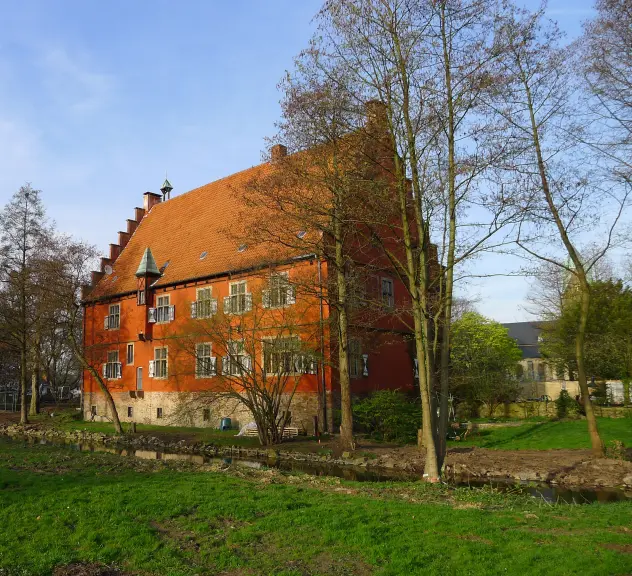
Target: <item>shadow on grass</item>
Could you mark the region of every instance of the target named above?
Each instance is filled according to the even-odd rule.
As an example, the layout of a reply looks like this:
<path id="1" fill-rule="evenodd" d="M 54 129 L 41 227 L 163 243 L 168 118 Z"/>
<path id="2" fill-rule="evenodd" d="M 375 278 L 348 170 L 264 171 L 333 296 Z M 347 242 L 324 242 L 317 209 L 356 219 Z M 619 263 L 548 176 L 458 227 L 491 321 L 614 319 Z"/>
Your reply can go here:
<path id="1" fill-rule="evenodd" d="M 541 424 L 537 423 L 525 426 L 518 429 L 519 431 L 507 437 L 493 441 L 483 443 L 482 447 L 491 447 L 506 446 L 521 440 L 530 440 L 544 432 L 549 432 L 555 428 L 559 427 L 560 422 L 547 422 Z"/>

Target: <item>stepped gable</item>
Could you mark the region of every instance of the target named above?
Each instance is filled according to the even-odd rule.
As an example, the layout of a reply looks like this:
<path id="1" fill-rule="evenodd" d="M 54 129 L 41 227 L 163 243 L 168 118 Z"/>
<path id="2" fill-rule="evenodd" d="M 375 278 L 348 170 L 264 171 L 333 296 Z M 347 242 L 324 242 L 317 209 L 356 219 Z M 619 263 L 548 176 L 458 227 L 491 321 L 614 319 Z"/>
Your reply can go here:
<path id="1" fill-rule="evenodd" d="M 264 262 L 271 252 L 262 245 L 249 246 L 241 252 L 234 234 L 238 233 L 241 223 L 240 213 L 243 209 L 239 191 L 255 178 L 267 174 L 270 169 L 270 163 L 264 163 L 177 196 L 164 202 L 158 201 L 152 204 L 115 260 L 109 262 L 112 272 L 101 277 L 87 296 L 88 301 L 134 292 L 137 288 L 136 272 L 146 250 L 150 248 L 162 276 L 152 285 L 161 286 L 242 269 Z"/>

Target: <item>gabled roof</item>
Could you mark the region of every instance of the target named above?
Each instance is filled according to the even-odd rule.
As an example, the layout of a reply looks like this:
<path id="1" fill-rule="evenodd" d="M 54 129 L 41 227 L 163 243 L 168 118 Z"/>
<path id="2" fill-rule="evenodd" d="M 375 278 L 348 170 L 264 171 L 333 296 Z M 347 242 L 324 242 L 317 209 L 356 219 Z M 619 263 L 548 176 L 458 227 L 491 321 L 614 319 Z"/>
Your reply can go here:
<path id="1" fill-rule="evenodd" d="M 239 252 L 242 242 L 236 238 L 241 228 L 244 207 L 240 192 L 252 180 L 269 172 L 271 164 L 265 163 L 232 175 L 175 197 L 168 201 L 156 204 L 142 220 L 126 246 L 112 265 L 112 273 L 103 277 L 89 295 L 88 300 L 93 300 L 133 292 L 137 289 L 136 271 L 148 247 L 154 258 L 154 264 L 163 273 L 153 285 L 160 286 L 246 268 L 271 259 L 270 248 L 255 244 Z M 285 255 L 291 257 L 302 255 L 297 253 Z"/>
<path id="2" fill-rule="evenodd" d="M 516 341 L 523 354 L 523 358 L 540 358 L 541 354 L 539 350 L 539 337 L 546 323 L 541 321 L 535 321 L 533 322 L 526 322 L 506 323 L 502 324 L 508 331 L 508 335 Z"/>

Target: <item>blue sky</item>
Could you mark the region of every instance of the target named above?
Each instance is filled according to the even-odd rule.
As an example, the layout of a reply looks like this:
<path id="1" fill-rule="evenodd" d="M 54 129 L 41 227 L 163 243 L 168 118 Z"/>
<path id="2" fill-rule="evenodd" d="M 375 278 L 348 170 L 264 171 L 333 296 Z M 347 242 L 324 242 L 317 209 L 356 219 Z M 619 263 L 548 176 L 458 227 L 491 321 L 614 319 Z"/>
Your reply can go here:
<path id="1" fill-rule="evenodd" d="M 313 33 L 312 19 L 322 0 L 183 0 L 111 0 L 107 2 L 28 0 L 17 2 L 2 0 L 0 27 L 0 205 L 4 205 L 18 187 L 27 181 L 41 190 L 49 213 L 60 229 L 94 243 L 105 253 L 147 190 L 158 191 L 167 170 L 176 195 L 260 162 L 265 136 L 272 135 L 279 112 L 277 83 Z M 523 278 L 493 278 L 466 287 L 469 294 L 480 297 L 478 309 L 501 322 L 527 318 L 521 304 L 530 284 Z M 580 33 L 582 21 L 591 16 L 592 0 L 550 0 L 549 13 L 571 37 Z M 511 269 L 512 264 L 496 256 L 483 261 L 479 268 L 495 272 Z"/>

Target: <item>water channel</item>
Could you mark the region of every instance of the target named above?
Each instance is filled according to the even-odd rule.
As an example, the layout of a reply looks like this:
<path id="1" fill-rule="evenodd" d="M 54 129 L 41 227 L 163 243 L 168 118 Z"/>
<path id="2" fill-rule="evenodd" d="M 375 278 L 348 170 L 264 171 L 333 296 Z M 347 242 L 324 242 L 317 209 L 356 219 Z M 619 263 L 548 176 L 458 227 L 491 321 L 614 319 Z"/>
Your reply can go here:
<path id="1" fill-rule="evenodd" d="M 35 438 L 21 439 L 4 439 L 10 441 L 18 441 L 24 444 L 63 445 L 70 449 L 85 452 L 102 452 L 148 460 L 158 460 L 187 461 L 199 464 L 217 464 L 227 466 L 239 466 L 261 470 L 272 468 L 288 472 L 302 473 L 317 476 L 330 476 L 352 481 L 373 482 L 420 481 L 420 476 L 396 470 L 373 470 L 351 465 L 338 465 L 325 462 L 309 462 L 294 460 L 262 460 L 160 451 L 154 451 L 147 448 L 124 448 L 92 443 L 73 443 L 67 441 Z M 479 478 L 473 479 L 463 477 L 449 480 L 449 486 L 468 487 L 474 489 L 487 488 L 491 487 L 502 492 L 526 494 L 549 503 L 581 504 L 618 502 L 632 499 L 632 490 L 627 490 L 615 488 L 579 489 L 558 486 L 546 483 L 523 482 L 514 480 L 495 479 L 486 481 Z"/>

